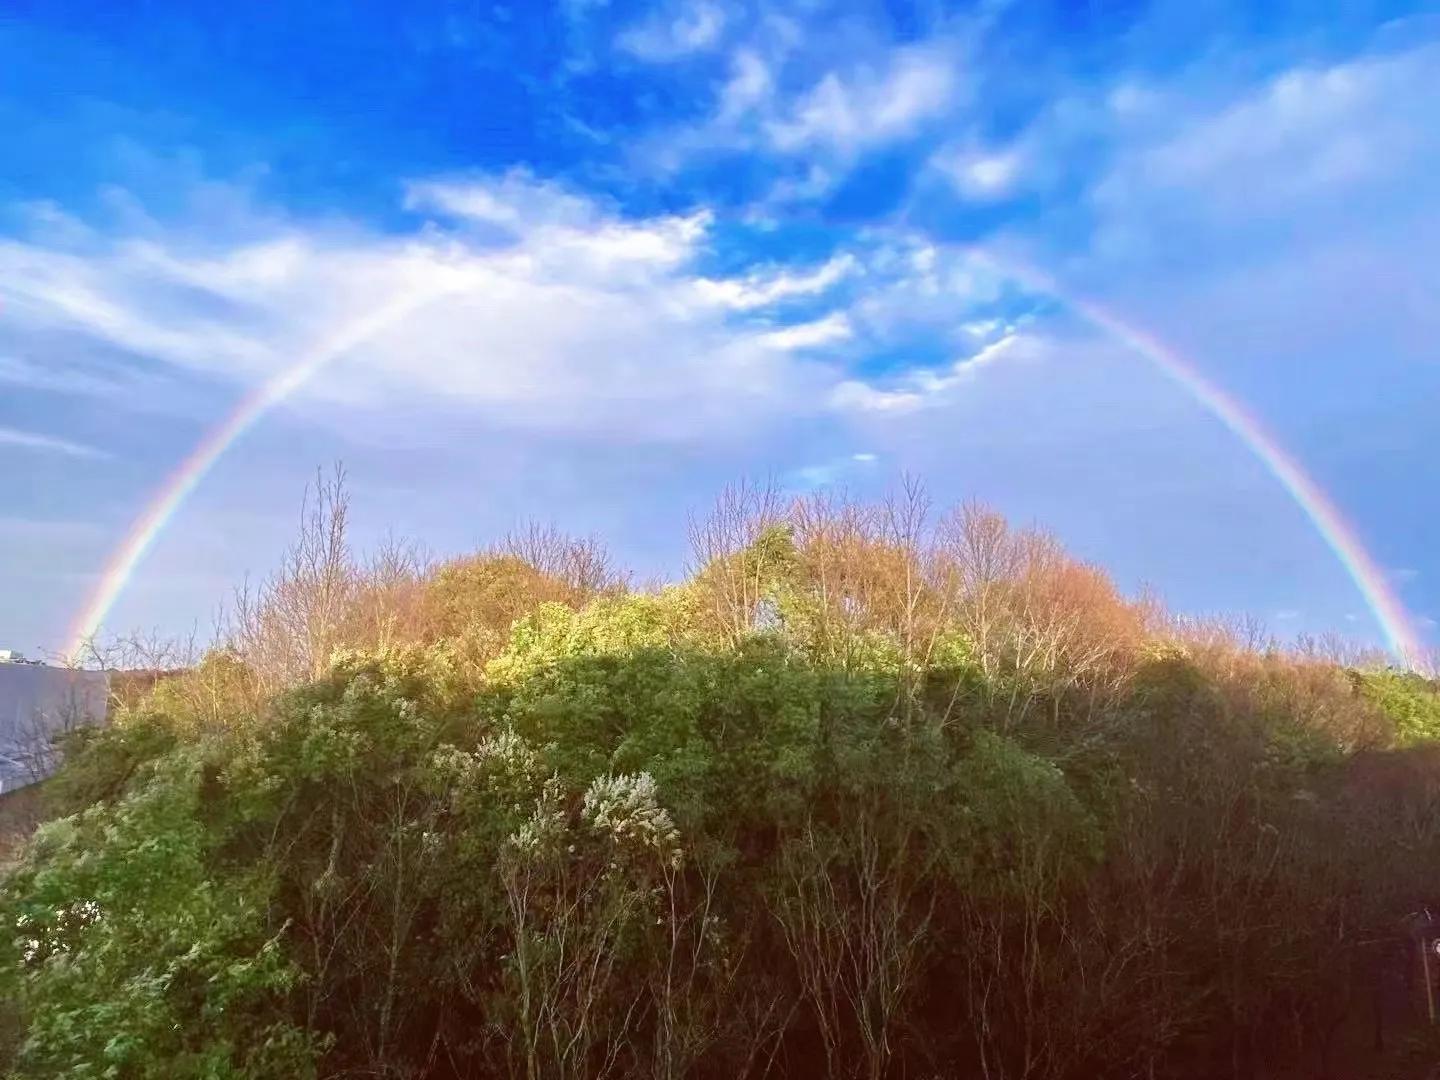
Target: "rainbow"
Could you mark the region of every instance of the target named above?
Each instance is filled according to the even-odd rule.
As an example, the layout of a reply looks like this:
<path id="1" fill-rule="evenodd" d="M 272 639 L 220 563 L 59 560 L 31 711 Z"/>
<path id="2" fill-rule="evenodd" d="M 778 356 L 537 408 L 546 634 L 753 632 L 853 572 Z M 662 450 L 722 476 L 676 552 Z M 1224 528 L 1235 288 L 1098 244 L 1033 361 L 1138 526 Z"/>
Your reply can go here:
<path id="1" fill-rule="evenodd" d="M 1241 442 L 1283 488 L 1307 518 L 1356 585 L 1394 656 L 1404 664 L 1419 664 L 1425 647 L 1406 609 L 1359 536 L 1331 499 L 1300 463 L 1244 403 L 1215 384 L 1173 348 L 1105 308 L 1066 289 L 1048 275 L 1017 260 L 976 249 L 966 249 L 969 256 L 1034 291 L 1044 293 L 1147 360 L 1184 391 Z"/>
<path id="2" fill-rule="evenodd" d="M 205 434 L 179 465 L 164 479 L 105 564 L 96 587 L 73 622 L 67 634 L 66 653 L 72 662 L 79 662 L 137 568 L 176 513 L 222 457 L 260 418 L 293 394 L 330 363 L 443 294 L 444 287 L 432 287 L 403 293 L 396 300 L 353 322 L 311 347 L 301 359 L 244 397 L 225 418 Z"/>
<path id="3" fill-rule="evenodd" d="M 1424 650 L 1405 608 L 1354 529 L 1317 482 L 1243 403 L 1224 391 L 1170 346 L 1089 300 L 1069 292 L 1043 273 L 992 252 L 966 248 L 964 253 L 1034 291 L 1048 295 L 1155 366 L 1231 432 L 1273 476 L 1301 510 L 1353 580 L 1395 657 L 1405 663 L 1418 662 Z M 327 365 L 447 290 L 433 288 L 408 294 L 315 345 L 302 359 L 244 398 L 226 418 L 206 435 L 158 488 L 105 565 L 98 584 L 70 627 L 67 652 L 76 659 L 93 639 L 138 566 L 175 514 L 224 454 L 271 409 L 285 400 Z"/>

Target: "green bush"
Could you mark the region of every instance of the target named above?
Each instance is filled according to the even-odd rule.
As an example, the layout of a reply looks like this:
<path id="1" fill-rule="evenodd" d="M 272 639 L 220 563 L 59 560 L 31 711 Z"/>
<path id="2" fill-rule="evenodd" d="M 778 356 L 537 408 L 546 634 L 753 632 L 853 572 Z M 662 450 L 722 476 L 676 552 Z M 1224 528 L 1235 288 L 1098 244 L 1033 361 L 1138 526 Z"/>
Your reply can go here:
<path id="1" fill-rule="evenodd" d="M 1282 1061 L 1318 1073 L 1396 920 L 1423 899 L 1440 856 L 1440 769 L 1425 743 L 1440 732 L 1434 685 L 1401 673 L 1358 673 L 1240 652 L 1209 664 L 1177 648 L 1147 650 L 1126 673 L 1032 677 L 1012 653 L 1000 663 L 958 622 L 942 623 L 918 646 L 911 619 L 827 609 L 793 533 L 773 528 L 737 560 L 769 614 L 743 633 L 714 614 L 723 564 L 658 595 L 601 595 L 583 606 L 541 602 L 483 654 L 452 640 L 337 653 L 324 677 L 262 700 L 237 656 L 216 657 L 76 741 L 53 795 L 58 811 L 0 885 L 4 996 L 15 1003 L 8 1069 L 16 1077 L 304 1076 L 742 1077 L 815 1075 L 1048 1077 L 1268 1075 Z"/>
<path id="2" fill-rule="evenodd" d="M 1358 691 L 1363 697 L 1379 706 L 1394 724 L 1398 742 L 1402 745 L 1411 745 L 1423 742 L 1440 741 L 1440 685 L 1415 673 L 1389 670 L 1378 672 L 1353 672 L 1352 676 Z"/>

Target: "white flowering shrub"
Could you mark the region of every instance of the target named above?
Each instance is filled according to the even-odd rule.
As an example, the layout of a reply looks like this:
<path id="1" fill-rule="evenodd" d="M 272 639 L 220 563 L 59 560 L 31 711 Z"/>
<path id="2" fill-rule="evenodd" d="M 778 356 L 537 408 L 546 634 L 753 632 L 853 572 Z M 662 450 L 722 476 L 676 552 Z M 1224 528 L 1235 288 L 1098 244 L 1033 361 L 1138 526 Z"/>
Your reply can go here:
<path id="1" fill-rule="evenodd" d="M 582 818 L 589 826 L 603 835 L 620 850 L 634 854 L 654 855 L 667 864 L 678 865 L 682 854 L 679 834 L 667 810 L 659 805 L 655 781 L 649 773 L 596 777 L 583 797 Z"/>
<path id="2" fill-rule="evenodd" d="M 533 745 L 512 730 L 506 729 L 481 740 L 473 755 L 477 770 L 483 770 L 492 779 L 502 779 L 509 783 L 533 788 L 545 775 L 544 765 L 539 752 Z"/>
<path id="3" fill-rule="evenodd" d="M 556 852 L 564 845 L 573 851 L 573 845 L 566 845 L 568 823 L 565 808 L 565 789 L 559 778 L 552 776 L 544 782 L 531 815 L 509 838 L 508 845 L 513 853 L 523 859 L 532 861 Z"/>

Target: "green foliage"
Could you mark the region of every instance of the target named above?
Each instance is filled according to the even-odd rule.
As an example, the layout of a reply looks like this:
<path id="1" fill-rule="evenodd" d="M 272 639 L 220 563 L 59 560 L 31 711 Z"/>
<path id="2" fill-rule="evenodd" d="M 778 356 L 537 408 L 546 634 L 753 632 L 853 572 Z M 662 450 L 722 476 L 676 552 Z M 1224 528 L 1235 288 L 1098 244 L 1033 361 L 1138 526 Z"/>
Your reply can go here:
<path id="1" fill-rule="evenodd" d="M 1414 672 L 1388 671 L 1352 672 L 1352 678 L 1360 694 L 1377 705 L 1394 724 L 1398 743 L 1404 745 L 1440 741 L 1440 685 Z"/>
<path id="2" fill-rule="evenodd" d="M 165 755 L 124 798 L 45 825 L 36 837 L 25 862 L 8 878 L 0 903 L 0 924 L 6 927 L 8 986 L 30 1019 L 13 1067 L 17 1076 L 286 1077 L 309 1073 L 317 1041 L 283 1019 L 282 1004 L 299 974 L 266 924 L 267 889 L 262 867 L 221 878 L 207 864 L 209 836 L 201 807 L 202 755 L 188 747 Z"/>
<path id="3" fill-rule="evenodd" d="M 517 625 L 511 647 L 490 666 L 494 707 L 511 730 L 545 750 L 547 764 L 578 785 L 606 772 L 646 772 L 655 778 L 668 803 L 687 823 L 720 814 L 737 821 L 751 811 L 771 814 L 813 776 L 811 753 L 818 728 L 821 688 L 816 673 L 795 661 L 782 642 L 762 636 L 746 641 L 737 651 L 715 651 L 684 642 L 677 632 L 677 611 L 684 612 L 682 594 L 597 601 L 579 613 L 550 604 Z"/>
<path id="4" fill-rule="evenodd" d="M 957 782 L 963 807 L 965 878 L 974 887 L 1006 893 L 1037 887 L 1055 890 L 1070 877 L 1096 864 L 1102 852 L 1102 834 L 1098 823 L 1076 796 L 1060 767 L 1021 748 L 1013 739 L 981 730 L 957 770 Z"/>
<path id="5" fill-rule="evenodd" d="M 831 1074 L 1044 1077 L 1232 1075 L 1324 1046 L 1365 977 L 1369 946 L 1425 896 L 1428 869 L 1440 864 L 1440 770 L 1435 686 L 1397 673 L 1352 675 L 1251 654 L 1208 665 L 1178 649 L 1150 649 L 1116 685 L 1048 676 L 1043 697 L 1014 659 L 998 664 L 958 622 L 938 621 L 922 647 L 885 618 L 824 599 L 790 528 L 773 527 L 687 584 L 652 595 L 602 595 L 581 606 L 509 559 L 455 564 L 433 578 L 450 632 L 431 644 L 336 652 L 324 677 L 261 700 L 240 658 L 218 653 L 75 745 L 55 791 L 63 816 L 43 827 L 0 887 L 1 992 L 16 1003 L 18 1034 L 7 1065 L 16 1077 L 305 1076 L 728 1077 Z M 717 630 L 715 582 L 737 567 L 758 610 Z M 1046 706 L 1026 713 L 1008 705 L 1026 693 Z"/>
<path id="6" fill-rule="evenodd" d="M 105 728 L 83 727 L 67 735 L 66 768 L 47 785 L 50 799 L 60 813 L 72 812 L 121 796 L 148 764 L 177 748 L 180 741 L 174 727 L 164 715 L 146 710 L 122 715 L 116 722 Z"/>

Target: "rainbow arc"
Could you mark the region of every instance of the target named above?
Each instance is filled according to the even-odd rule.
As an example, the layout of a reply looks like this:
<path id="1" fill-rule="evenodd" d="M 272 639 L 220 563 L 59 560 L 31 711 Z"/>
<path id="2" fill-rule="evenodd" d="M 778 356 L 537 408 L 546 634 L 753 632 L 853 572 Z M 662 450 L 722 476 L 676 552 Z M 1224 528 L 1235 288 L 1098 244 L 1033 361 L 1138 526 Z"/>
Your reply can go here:
<path id="1" fill-rule="evenodd" d="M 1096 328 L 1149 361 L 1226 428 L 1263 465 L 1304 514 L 1352 579 L 1394 656 L 1403 663 L 1418 662 L 1424 648 L 1408 612 L 1351 523 L 1313 477 L 1242 401 L 1225 391 L 1185 357 L 1157 337 L 1095 303 L 1072 293 L 1039 271 L 989 252 L 966 251 L 1027 288 L 1050 296 Z M 227 451 L 262 418 L 336 360 L 455 289 L 457 282 L 442 275 L 440 282 L 409 292 L 315 344 L 300 360 L 242 399 L 235 409 L 210 431 L 159 485 L 106 562 L 97 585 L 74 618 L 68 636 L 67 653 L 76 658 L 98 632 L 149 550 L 187 500 Z"/>

